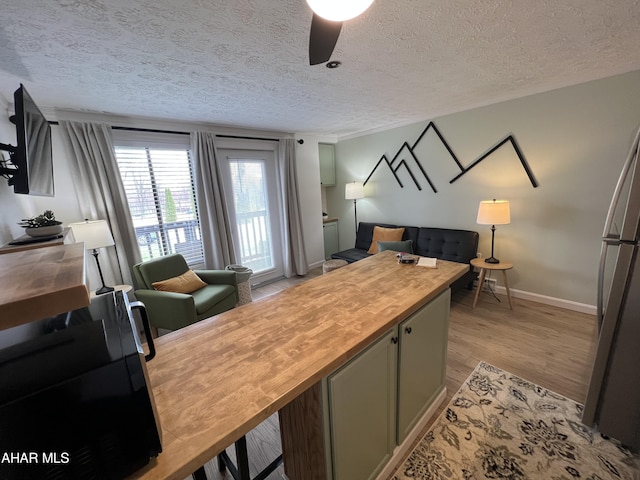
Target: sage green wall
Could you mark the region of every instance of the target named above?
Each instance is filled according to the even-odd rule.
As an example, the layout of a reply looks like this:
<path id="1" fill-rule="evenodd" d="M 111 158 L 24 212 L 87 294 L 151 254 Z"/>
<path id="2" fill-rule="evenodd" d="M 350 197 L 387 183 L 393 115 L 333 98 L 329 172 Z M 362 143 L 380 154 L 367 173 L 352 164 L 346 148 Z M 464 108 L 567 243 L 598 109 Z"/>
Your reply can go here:
<path id="1" fill-rule="evenodd" d="M 511 224 L 497 227 L 495 249 L 497 258 L 514 261 L 515 269 L 509 273 L 510 287 L 523 291 L 589 305 L 595 305 L 597 268 L 603 224 L 614 187 L 640 121 L 640 71 L 630 73 L 436 118 L 435 123 L 464 167 L 510 134 L 514 135 L 539 184 L 539 188 L 533 188 L 513 149 L 508 145 L 502 147 L 454 183 L 448 182 L 461 171 L 431 131 L 419 144 L 416 155 L 437 189 L 435 194 L 422 178 L 422 191 L 418 190 L 406 173 L 399 173 L 405 188 L 399 187 L 388 168 L 380 166 L 366 186 L 367 198 L 358 201 L 358 220 L 436 227 L 468 229 L 480 232 L 479 250 L 485 257 L 490 255 L 490 227 L 475 224 L 479 201 L 497 198 L 511 201 Z M 340 248 L 351 248 L 355 241 L 353 202 L 344 199 L 344 184 L 353 180 L 364 181 L 384 153 L 391 159 L 403 142 L 414 143 L 427 125 L 427 121 L 337 142 L 337 186 L 326 193 L 329 214 L 340 218 Z"/>

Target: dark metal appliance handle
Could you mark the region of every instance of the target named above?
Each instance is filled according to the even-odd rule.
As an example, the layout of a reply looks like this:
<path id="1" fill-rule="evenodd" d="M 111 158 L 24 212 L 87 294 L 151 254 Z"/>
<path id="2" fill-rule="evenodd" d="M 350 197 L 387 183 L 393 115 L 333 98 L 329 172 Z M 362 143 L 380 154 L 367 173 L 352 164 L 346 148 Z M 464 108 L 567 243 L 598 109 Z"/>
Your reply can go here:
<path id="1" fill-rule="evenodd" d="M 132 310 L 139 310 L 145 335 L 147 342 L 149 350 L 149 354 L 145 355 L 145 359 L 147 362 L 153 359 L 156 353 L 151 332 L 151 330 L 145 306 L 142 302 L 137 301 L 130 304 Z"/>

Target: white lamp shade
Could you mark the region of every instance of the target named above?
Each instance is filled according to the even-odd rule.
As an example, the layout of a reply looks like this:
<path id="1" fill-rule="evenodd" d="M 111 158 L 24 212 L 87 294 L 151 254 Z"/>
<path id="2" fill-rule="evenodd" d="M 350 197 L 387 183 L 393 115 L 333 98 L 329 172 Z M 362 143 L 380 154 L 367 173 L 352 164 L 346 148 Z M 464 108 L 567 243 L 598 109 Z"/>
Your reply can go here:
<path id="1" fill-rule="evenodd" d="M 509 201 L 505 200 L 494 200 L 481 201 L 479 206 L 477 218 L 477 223 L 485 225 L 495 225 L 510 224 L 510 210 Z"/>
<path id="2" fill-rule="evenodd" d="M 316 14 L 321 17 L 331 21 L 343 21 L 351 19 L 363 13 L 373 2 L 373 0 L 307 0 L 307 3 Z"/>
<path id="3" fill-rule="evenodd" d="M 75 239 L 78 242 L 84 242 L 85 246 L 85 249 L 90 250 L 114 245 L 114 241 L 108 225 L 105 220 L 96 220 L 94 221 L 87 221 L 69 224 Z"/>
<path id="4" fill-rule="evenodd" d="M 345 199 L 350 200 L 356 199 L 360 199 L 365 197 L 364 187 L 362 182 L 354 182 L 350 183 L 347 183 L 345 187 Z"/>

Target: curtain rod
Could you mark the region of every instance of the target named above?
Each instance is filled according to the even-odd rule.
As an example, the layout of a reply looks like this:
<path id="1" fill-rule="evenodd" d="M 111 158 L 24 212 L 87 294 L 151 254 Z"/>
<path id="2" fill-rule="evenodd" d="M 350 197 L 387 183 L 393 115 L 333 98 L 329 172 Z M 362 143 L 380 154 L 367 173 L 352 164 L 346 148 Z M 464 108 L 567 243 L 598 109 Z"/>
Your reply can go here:
<path id="1" fill-rule="evenodd" d="M 190 135 L 190 132 L 175 131 L 167 130 L 151 129 L 130 127 L 116 126 L 111 126 L 111 130 L 117 130 L 132 131 L 152 133 L 172 134 L 185 135 Z M 224 134 L 216 134 L 216 137 L 223 138 L 250 140 L 273 141 L 277 142 L 280 140 L 276 138 L 268 138 L 245 136 L 240 136 Z M 59 122 L 55 121 L 50 121 L 49 124 L 52 125 L 59 125 Z M 299 139 L 296 141 L 300 144 L 304 143 L 304 139 Z"/>
<path id="2" fill-rule="evenodd" d="M 191 132 L 186 132 L 166 130 L 153 129 L 139 128 L 131 127 L 115 126 L 111 126 L 111 129 L 114 130 L 135 131 L 139 132 L 158 133 L 168 134 L 189 135 Z"/>
<path id="3" fill-rule="evenodd" d="M 252 140 L 273 141 L 279 142 L 279 139 L 269 138 L 252 137 L 248 136 L 238 136 L 223 134 L 216 134 L 216 137 L 221 138 L 241 139 Z"/>

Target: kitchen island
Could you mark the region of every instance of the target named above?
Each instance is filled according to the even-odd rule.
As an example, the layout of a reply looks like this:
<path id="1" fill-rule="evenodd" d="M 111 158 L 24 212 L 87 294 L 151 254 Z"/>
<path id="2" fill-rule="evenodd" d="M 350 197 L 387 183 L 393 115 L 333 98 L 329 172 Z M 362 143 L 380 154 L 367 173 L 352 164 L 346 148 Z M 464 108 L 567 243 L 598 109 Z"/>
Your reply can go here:
<path id="1" fill-rule="evenodd" d="M 156 346 L 157 356 L 147 366 L 162 430 L 163 452 L 135 474 L 133 478 L 156 479 L 183 479 L 280 409 L 285 414 L 282 434 L 286 473 L 293 480 L 300 480 L 300 462 L 305 464 L 305 479 L 326 478 L 324 460 L 326 452 L 315 450 L 321 443 L 322 431 L 304 439 L 298 438 L 292 423 L 310 409 L 294 407 L 317 401 L 321 382 L 448 289 L 449 285 L 468 271 L 469 265 L 439 260 L 437 268 L 433 269 L 397 263 L 394 252 L 386 251 L 273 295 L 205 320 L 157 339 Z M 287 449 L 294 444 L 301 448 L 296 451 Z M 304 462 L 296 456 L 310 456 Z"/>

